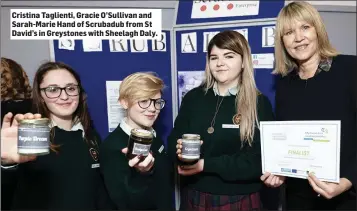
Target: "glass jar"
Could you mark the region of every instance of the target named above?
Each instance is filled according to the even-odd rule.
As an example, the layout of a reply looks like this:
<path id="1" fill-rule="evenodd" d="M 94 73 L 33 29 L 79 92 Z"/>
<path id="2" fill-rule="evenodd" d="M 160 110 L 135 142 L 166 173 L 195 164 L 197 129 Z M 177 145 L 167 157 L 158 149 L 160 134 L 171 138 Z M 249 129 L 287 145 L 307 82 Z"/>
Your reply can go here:
<path id="1" fill-rule="evenodd" d="M 142 161 L 149 155 L 151 146 L 153 139 L 153 133 L 147 130 L 141 129 L 132 129 L 131 131 L 131 135 L 129 136 L 128 145 L 128 151 L 126 155 L 128 159 L 131 159 L 139 155 L 141 155 L 141 157 L 140 161 Z"/>
<path id="2" fill-rule="evenodd" d="M 199 159 L 200 158 L 200 154 L 201 144 L 200 135 L 196 134 L 183 134 L 182 139 L 182 148 L 181 150 L 182 160 L 187 162 L 191 162 Z"/>
<path id="3" fill-rule="evenodd" d="M 49 122 L 50 122 L 48 118 L 41 118 L 39 119 L 26 119 L 19 121 L 18 132 L 18 153 L 25 155 L 42 155 L 49 154 L 50 144 L 50 131 Z"/>

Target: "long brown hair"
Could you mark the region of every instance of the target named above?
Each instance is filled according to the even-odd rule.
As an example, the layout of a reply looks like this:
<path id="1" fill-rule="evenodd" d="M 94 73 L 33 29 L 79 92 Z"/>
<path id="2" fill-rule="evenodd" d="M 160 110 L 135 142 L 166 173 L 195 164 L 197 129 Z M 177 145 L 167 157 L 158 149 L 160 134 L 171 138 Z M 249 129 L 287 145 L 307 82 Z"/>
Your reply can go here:
<path id="1" fill-rule="evenodd" d="M 0 67 L 1 75 L 1 101 L 10 100 L 16 100 L 31 99 L 32 95 L 32 89 L 30 85 L 28 77 L 22 66 L 16 62 L 14 60 L 2 57 L 1 60 L 1 69 Z"/>
<path id="2" fill-rule="evenodd" d="M 87 96 L 82 86 L 80 78 L 73 68 L 63 63 L 59 62 L 46 62 L 39 67 L 37 71 L 34 79 L 33 88 L 33 105 L 34 113 L 38 113 L 45 117 L 50 118 L 51 113 L 42 99 L 40 88 L 40 84 L 42 83 L 43 79 L 48 72 L 54 70 L 62 69 L 67 71 L 77 80 L 80 91 L 79 102 L 78 106 L 76 110 L 72 116 L 72 126 L 80 122 L 83 126 L 85 134 L 85 139 L 87 143 L 93 145 L 97 144 L 96 140 L 94 140 L 90 115 L 89 113 L 86 98 L 87 100 Z M 51 150 L 57 151 L 57 146 L 52 141 Z M 52 131 L 52 135 L 56 135 Z"/>
<path id="3" fill-rule="evenodd" d="M 238 82 L 237 87 L 239 87 L 239 91 L 236 96 L 236 102 L 237 114 L 241 114 L 240 132 L 240 136 L 242 143 L 247 142 L 251 146 L 254 137 L 255 127 L 258 126 L 257 109 L 257 98 L 258 92 L 255 81 L 254 76 L 254 72 L 250 48 L 248 43 L 244 36 L 239 33 L 239 32 L 229 30 L 218 33 L 214 36 L 210 41 L 207 48 L 207 63 L 205 73 L 205 79 L 203 82 L 206 92 L 213 87 L 215 80 L 210 70 L 208 65 L 211 52 L 212 48 L 215 46 L 221 49 L 225 49 L 230 50 L 242 56 L 243 63 L 244 67 L 241 71 Z"/>

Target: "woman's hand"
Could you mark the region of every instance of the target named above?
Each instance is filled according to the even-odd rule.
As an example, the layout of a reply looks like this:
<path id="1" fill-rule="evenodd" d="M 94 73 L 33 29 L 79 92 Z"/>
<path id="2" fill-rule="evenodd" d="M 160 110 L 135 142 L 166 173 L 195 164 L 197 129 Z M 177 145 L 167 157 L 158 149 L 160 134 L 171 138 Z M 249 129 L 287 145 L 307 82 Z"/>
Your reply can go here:
<path id="1" fill-rule="evenodd" d="M 182 139 L 178 139 L 177 142 L 176 149 L 177 149 L 176 153 L 178 156 L 179 160 L 182 160 L 182 155 L 181 154 L 182 150 L 181 152 L 182 146 Z"/>
<path id="2" fill-rule="evenodd" d="M 188 165 L 178 166 L 178 174 L 185 176 L 188 176 L 197 174 L 203 171 L 204 165 L 204 159 L 200 159 L 198 162 L 192 165 Z"/>
<path id="3" fill-rule="evenodd" d="M 178 166 L 178 174 L 185 176 L 189 176 L 192 175 L 197 174 L 203 171 L 204 163 L 204 159 L 199 159 L 198 162 L 192 165 L 186 165 Z M 176 153 L 177 153 L 179 160 L 183 161 L 182 154 L 181 156 L 182 150 L 182 139 L 179 139 L 178 138 L 176 147 L 177 149 Z M 202 146 L 203 142 L 201 139 L 201 144 Z"/>
<path id="4" fill-rule="evenodd" d="M 26 113 L 25 115 L 21 114 L 17 114 L 14 118 L 12 122 L 11 121 L 13 114 L 11 113 L 7 113 L 4 117 L 1 130 L 1 163 L 2 165 L 6 165 L 22 163 L 34 160 L 36 159 L 36 156 L 30 156 L 22 155 L 18 154 L 18 129 L 19 121 L 25 119 L 34 119 L 41 118 L 41 115 L 39 114 Z"/>
<path id="5" fill-rule="evenodd" d="M 176 149 L 177 149 L 176 153 L 178 156 L 179 160 L 183 161 L 182 154 L 181 156 L 182 150 L 181 151 L 182 147 L 182 139 L 178 139 L 177 142 Z M 202 146 L 203 142 L 201 139 L 201 144 Z"/>
<path id="6" fill-rule="evenodd" d="M 318 196 L 322 195 L 324 197 L 328 199 L 335 197 L 348 190 L 352 187 L 352 183 L 347 179 L 346 178 L 342 178 L 340 179 L 340 183 L 333 183 L 320 181 L 314 174 L 310 173 L 308 177 L 308 180 L 311 186 L 318 195 Z"/>
<path id="7" fill-rule="evenodd" d="M 266 172 L 260 177 L 261 181 L 263 181 L 266 186 L 275 188 L 280 186 L 284 183 L 285 179 L 285 176 L 282 176 L 274 175 L 268 172 Z"/>

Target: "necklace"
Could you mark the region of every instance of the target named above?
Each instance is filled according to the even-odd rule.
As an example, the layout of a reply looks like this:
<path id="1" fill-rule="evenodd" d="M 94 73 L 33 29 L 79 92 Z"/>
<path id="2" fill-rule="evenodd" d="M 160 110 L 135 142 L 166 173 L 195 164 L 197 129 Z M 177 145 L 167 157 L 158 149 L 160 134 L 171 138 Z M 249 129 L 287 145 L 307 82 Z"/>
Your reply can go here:
<path id="1" fill-rule="evenodd" d="M 224 99 L 224 97 L 222 97 L 222 99 L 218 105 L 219 99 L 219 95 L 217 101 L 216 110 L 214 116 L 211 122 L 211 125 L 207 130 L 208 133 L 211 134 L 214 132 L 214 127 L 216 116 L 222 103 Z"/>

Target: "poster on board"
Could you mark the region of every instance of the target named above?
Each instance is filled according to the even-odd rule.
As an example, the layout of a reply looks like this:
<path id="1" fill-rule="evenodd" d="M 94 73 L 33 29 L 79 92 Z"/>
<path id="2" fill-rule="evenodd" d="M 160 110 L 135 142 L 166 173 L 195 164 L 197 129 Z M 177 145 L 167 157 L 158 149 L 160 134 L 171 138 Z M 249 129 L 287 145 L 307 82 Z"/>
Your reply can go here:
<path id="1" fill-rule="evenodd" d="M 106 88 L 107 106 L 108 126 L 109 132 L 111 132 L 116 129 L 122 119 L 125 117 L 126 113 L 125 109 L 122 107 L 118 101 L 119 95 L 119 89 L 121 82 L 122 81 L 106 81 Z"/>
<path id="2" fill-rule="evenodd" d="M 179 71 L 178 73 L 178 77 L 179 101 L 179 105 L 180 105 L 185 94 L 192 89 L 200 85 L 202 82 L 204 78 L 205 74 L 204 70 L 200 71 Z"/>

